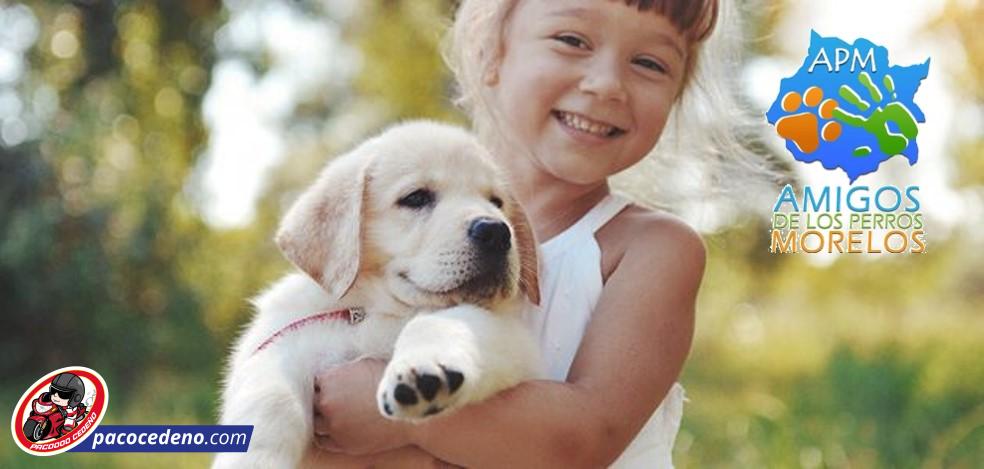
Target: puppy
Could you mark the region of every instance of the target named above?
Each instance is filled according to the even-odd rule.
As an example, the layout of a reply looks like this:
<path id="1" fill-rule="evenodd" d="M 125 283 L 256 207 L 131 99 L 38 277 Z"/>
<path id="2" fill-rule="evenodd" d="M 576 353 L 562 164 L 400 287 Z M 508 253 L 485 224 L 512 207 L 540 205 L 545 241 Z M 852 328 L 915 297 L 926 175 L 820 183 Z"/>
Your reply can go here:
<path id="1" fill-rule="evenodd" d="M 313 377 L 330 366 L 364 357 L 391 358 L 376 395 L 380 412 L 388 418 L 417 421 L 454 410 L 536 375 L 538 364 L 536 347 L 520 316 L 525 301 L 538 302 L 536 246 L 529 225 L 488 154 L 467 131 L 446 125 L 419 121 L 396 126 L 332 161 L 286 213 L 276 236 L 277 246 L 301 272 L 287 275 L 254 300 L 256 314 L 233 348 L 221 398 L 221 424 L 254 424 L 251 444 L 247 453 L 223 453 L 216 458 L 214 467 L 295 467 L 311 449 Z"/>

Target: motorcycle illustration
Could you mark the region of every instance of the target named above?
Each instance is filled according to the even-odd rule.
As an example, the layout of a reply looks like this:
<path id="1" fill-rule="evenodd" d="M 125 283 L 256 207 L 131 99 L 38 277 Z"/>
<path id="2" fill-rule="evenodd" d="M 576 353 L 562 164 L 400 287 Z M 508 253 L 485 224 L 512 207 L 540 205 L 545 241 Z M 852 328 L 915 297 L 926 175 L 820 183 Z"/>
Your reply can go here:
<path id="1" fill-rule="evenodd" d="M 31 414 L 25 422 L 23 429 L 25 435 L 29 441 L 34 442 L 61 437 L 70 432 L 76 427 L 67 430 L 64 425 L 67 415 L 65 410 L 58 406 L 53 406 L 49 411 L 42 413 L 32 411 Z M 84 404 L 78 405 L 78 416 L 76 420 L 81 421 L 87 414 L 87 410 Z"/>

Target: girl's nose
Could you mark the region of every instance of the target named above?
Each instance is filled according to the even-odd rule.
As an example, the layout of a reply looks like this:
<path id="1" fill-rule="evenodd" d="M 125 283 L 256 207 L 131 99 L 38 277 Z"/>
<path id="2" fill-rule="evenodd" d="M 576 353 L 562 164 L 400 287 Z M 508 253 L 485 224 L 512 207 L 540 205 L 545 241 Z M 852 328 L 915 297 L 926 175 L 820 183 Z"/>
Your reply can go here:
<path id="1" fill-rule="evenodd" d="M 627 95 L 621 74 L 621 70 L 616 61 L 602 56 L 597 56 L 589 65 L 585 71 L 580 83 L 579 88 L 582 92 L 594 95 L 598 98 L 605 101 L 610 100 L 621 102 L 626 101 Z"/>

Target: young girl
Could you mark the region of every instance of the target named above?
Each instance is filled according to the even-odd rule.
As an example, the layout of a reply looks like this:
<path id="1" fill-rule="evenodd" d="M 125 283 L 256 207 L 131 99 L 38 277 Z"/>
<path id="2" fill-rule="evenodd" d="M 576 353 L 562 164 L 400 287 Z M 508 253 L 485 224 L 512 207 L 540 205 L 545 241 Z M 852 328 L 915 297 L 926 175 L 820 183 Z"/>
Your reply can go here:
<path id="1" fill-rule="evenodd" d="M 540 340 L 549 380 L 526 382 L 487 401 L 417 426 L 386 421 L 377 414 L 374 393 L 384 364 L 368 361 L 342 366 L 317 378 L 315 433 L 326 465 L 381 463 L 396 460 L 410 465 L 441 460 L 468 467 L 671 467 L 671 449 L 682 417 L 683 389 L 676 383 L 693 336 L 695 302 L 705 263 L 704 245 L 697 233 L 674 216 L 641 208 L 610 192 L 608 178 L 642 160 L 655 147 L 674 106 L 685 105 L 703 40 L 713 31 L 718 11 L 717 0 L 464 0 L 457 13 L 451 39 L 450 62 L 460 85 L 461 102 L 472 118 L 476 131 L 499 159 L 542 244 L 541 307 L 529 315 Z"/>

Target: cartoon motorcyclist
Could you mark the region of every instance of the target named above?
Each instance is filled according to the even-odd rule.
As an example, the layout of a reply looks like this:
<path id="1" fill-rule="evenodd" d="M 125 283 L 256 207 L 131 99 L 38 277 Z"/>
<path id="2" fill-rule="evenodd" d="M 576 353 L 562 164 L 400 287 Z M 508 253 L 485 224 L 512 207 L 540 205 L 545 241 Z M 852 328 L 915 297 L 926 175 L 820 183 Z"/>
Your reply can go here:
<path id="1" fill-rule="evenodd" d="M 85 395 L 85 387 L 81 378 L 72 373 L 65 372 L 58 375 L 51 382 L 48 392 L 44 392 L 32 402 L 32 416 L 39 415 L 49 415 L 56 411 L 63 417 L 62 428 L 56 430 L 61 434 L 70 432 L 86 414 L 86 405 L 81 403 Z"/>

